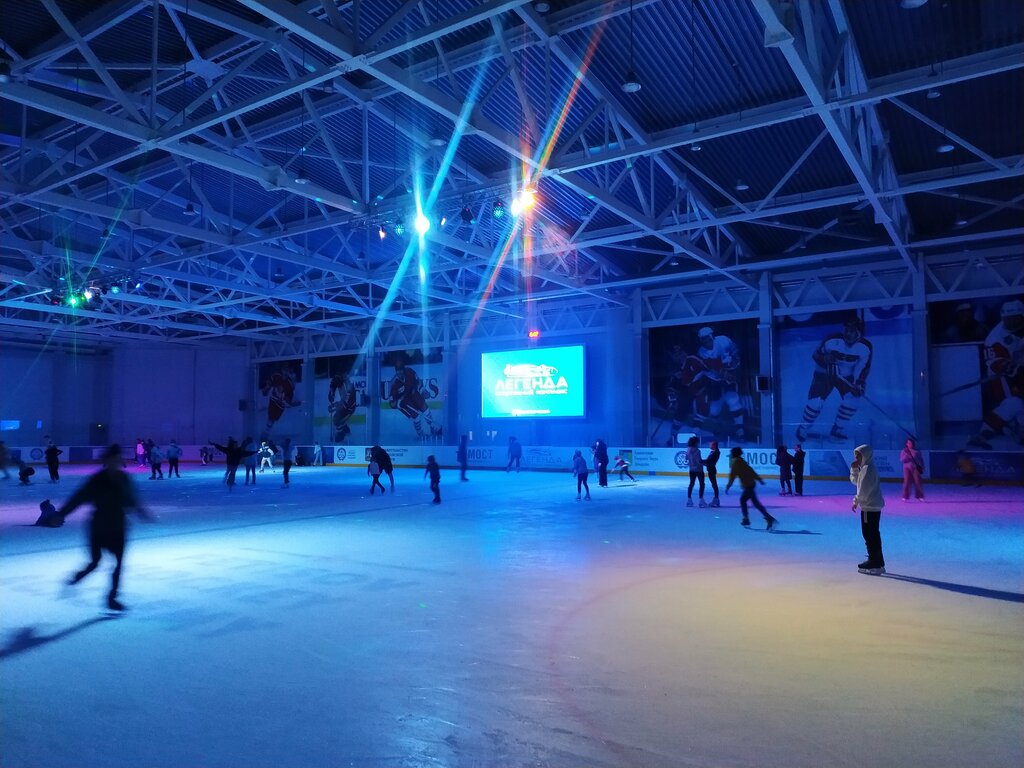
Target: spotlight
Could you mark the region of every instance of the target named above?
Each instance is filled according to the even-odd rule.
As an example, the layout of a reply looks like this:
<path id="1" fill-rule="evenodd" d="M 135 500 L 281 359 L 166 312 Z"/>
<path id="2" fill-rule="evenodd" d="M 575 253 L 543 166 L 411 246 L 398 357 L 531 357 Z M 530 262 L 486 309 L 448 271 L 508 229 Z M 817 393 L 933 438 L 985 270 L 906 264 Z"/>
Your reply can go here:
<path id="1" fill-rule="evenodd" d="M 702 148 L 701 144 L 697 143 L 695 143 L 690 145 L 690 151 L 693 152 L 699 152 L 703 149 Z"/>
<path id="2" fill-rule="evenodd" d="M 137 281 L 134 286 L 135 290 L 139 290 L 143 287 L 141 281 Z"/>
<path id="3" fill-rule="evenodd" d="M 294 182 L 296 185 L 303 186 L 309 184 L 310 180 L 305 176 L 303 172 L 299 172 L 301 173 L 295 177 Z"/>
<path id="4" fill-rule="evenodd" d="M 118 285 L 112 285 L 110 289 L 110 293 L 115 294 L 119 294 L 121 289 Z"/>
<path id="5" fill-rule="evenodd" d="M 749 190 L 750 188 L 748 184 L 741 180 L 738 180 L 735 186 L 735 190 L 741 192 Z"/>
<path id="6" fill-rule="evenodd" d="M 621 85 L 621 90 L 626 93 L 635 93 L 641 90 L 642 86 L 633 70 L 627 71 L 627 73 Z"/>
<path id="7" fill-rule="evenodd" d="M 66 302 L 70 307 L 76 307 L 79 303 L 79 298 L 76 294 L 71 294 L 67 297 Z"/>
<path id="8" fill-rule="evenodd" d="M 386 237 L 386 232 L 382 224 L 379 228 L 378 233 L 379 239 L 383 241 Z"/>
<path id="9" fill-rule="evenodd" d="M 443 227 L 445 226 L 447 222 L 447 217 L 443 215 L 440 219 L 439 224 L 442 228 Z"/>
<path id="10" fill-rule="evenodd" d="M 199 213 L 191 201 L 189 201 L 183 211 L 183 215 L 190 217 L 196 216 Z"/>
<path id="11" fill-rule="evenodd" d="M 395 235 L 400 237 L 405 234 L 405 226 L 403 221 L 399 219 L 394 223 L 393 227 L 393 231 Z"/>
<path id="12" fill-rule="evenodd" d="M 492 218 L 497 220 L 503 218 L 505 214 L 505 208 L 504 203 L 500 200 L 495 200 L 492 206 Z"/>
<path id="13" fill-rule="evenodd" d="M 464 206 L 460 213 L 461 220 L 465 223 L 471 225 L 475 223 L 475 217 L 473 212 L 468 206 Z"/>
<path id="14" fill-rule="evenodd" d="M 431 224 L 428 218 L 421 212 L 419 212 L 416 217 L 414 225 L 417 233 L 422 237 L 429 231 Z"/>
<path id="15" fill-rule="evenodd" d="M 511 206 L 511 212 L 513 216 L 518 216 L 524 211 L 534 206 L 535 202 L 535 191 L 530 187 L 525 187 L 513 200 Z"/>
<path id="16" fill-rule="evenodd" d="M 94 295 L 92 289 L 86 289 L 82 295 L 86 302 L 91 301 Z"/>

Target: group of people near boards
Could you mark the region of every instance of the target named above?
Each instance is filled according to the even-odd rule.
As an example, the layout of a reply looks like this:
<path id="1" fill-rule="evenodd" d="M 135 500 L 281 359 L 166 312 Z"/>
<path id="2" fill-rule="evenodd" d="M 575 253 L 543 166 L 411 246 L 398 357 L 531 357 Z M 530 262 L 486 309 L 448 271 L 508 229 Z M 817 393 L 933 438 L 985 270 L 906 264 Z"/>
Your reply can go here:
<path id="1" fill-rule="evenodd" d="M 67 516 L 85 504 L 94 508 L 89 529 L 89 561 L 68 579 L 68 585 L 77 584 L 97 567 L 105 550 L 114 556 L 115 563 L 106 605 L 111 611 L 125 610 L 118 598 L 127 527 L 125 514 L 132 508 L 145 520 L 154 519 L 142 506 L 128 472 L 120 446 L 109 446 L 101 456 L 102 468 L 90 476 L 58 510 L 48 499 L 40 504 L 41 515 L 36 525 L 59 527 Z M 855 449 L 849 477 L 855 489 L 851 509 L 859 513 L 868 558 L 857 566 L 861 572 L 875 575 L 886 573 L 880 531 L 880 517 L 885 504 L 872 447 L 862 444 Z M 766 482 L 744 458 L 741 446 L 731 447 L 726 494 L 737 480 L 740 486 L 741 526 L 750 527 L 748 508 L 751 504 L 763 515 L 768 532 L 775 530 L 780 522 L 769 513 L 756 495 L 756 486 Z M 711 441 L 709 455 L 702 456 L 696 436 L 687 445 L 690 480 L 686 506 L 693 506 L 692 492 L 695 484 L 699 484 L 700 507 L 720 506 L 717 466 L 720 455 L 717 441 Z M 908 500 L 911 489 L 919 501 L 924 499 L 921 483 L 923 457 L 910 438 L 900 454 L 904 469 L 903 499 Z M 796 495 L 802 495 L 804 456 L 799 444 L 792 456 L 781 445 L 775 461 L 780 468 L 780 494 L 792 495 L 787 480 L 796 479 Z M 210 443 L 226 457 L 225 483 L 232 488 L 239 464 L 262 451 L 247 440 L 240 444 L 232 438 L 224 445 Z M 389 453 L 379 446 L 372 447 L 366 473 L 372 477 L 371 496 L 379 486 L 383 495 L 387 490 L 379 478 L 387 474 L 394 492 L 393 464 Z M 587 480 L 590 468 L 578 449 L 572 458 L 572 469 L 577 482 L 577 499 L 591 498 Z M 427 459 L 424 476 L 429 477 L 434 504 L 440 503 L 440 467 L 433 455 Z M 600 439 L 593 448 L 602 486 L 607 484 L 608 446 Z M 295 451 L 287 438 L 282 444 L 284 488 L 288 486 Z M 466 481 L 466 441 L 461 442 L 459 460 L 462 477 Z M 704 502 L 705 473 L 715 494 L 710 505 Z M 633 479 L 625 459 L 617 455 L 616 469 Z M 247 472 L 255 483 L 255 464 Z"/>

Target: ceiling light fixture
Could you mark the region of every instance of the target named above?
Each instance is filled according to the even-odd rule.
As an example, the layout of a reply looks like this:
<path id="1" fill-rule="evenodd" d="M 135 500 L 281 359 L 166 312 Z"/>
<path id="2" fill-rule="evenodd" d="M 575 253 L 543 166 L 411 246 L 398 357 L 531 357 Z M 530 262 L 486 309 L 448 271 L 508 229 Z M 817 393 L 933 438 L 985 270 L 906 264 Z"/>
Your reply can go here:
<path id="1" fill-rule="evenodd" d="M 505 207 L 503 202 L 499 199 L 500 200 L 495 200 L 492 206 L 492 218 L 498 220 L 503 218 L 505 214 Z"/>
<path id="2" fill-rule="evenodd" d="M 695 143 L 690 145 L 690 151 L 693 152 L 700 152 L 702 149 L 702 145 L 698 143 Z"/>
<path id="3" fill-rule="evenodd" d="M 183 211 L 183 215 L 190 217 L 196 216 L 199 213 L 190 199 Z"/>
<path id="4" fill-rule="evenodd" d="M 380 240 L 382 241 L 387 237 L 386 232 L 383 226 L 384 225 L 380 225 L 378 231 L 378 235 Z"/>
<path id="5" fill-rule="evenodd" d="M 936 151 L 941 154 L 945 154 L 954 151 L 955 147 L 952 143 L 945 142 L 937 146 Z"/>
<path id="6" fill-rule="evenodd" d="M 746 191 L 750 189 L 749 185 L 742 180 L 738 180 L 735 185 L 735 190 L 741 192 Z"/>
<path id="7" fill-rule="evenodd" d="M 926 98 L 933 100 L 941 97 L 941 91 L 937 89 L 933 88 L 926 92 Z"/>
<path id="8" fill-rule="evenodd" d="M 416 216 L 414 225 L 417 233 L 422 237 L 428 232 L 431 226 L 430 220 L 420 211 Z"/>
<path id="9" fill-rule="evenodd" d="M 641 90 L 642 86 L 638 79 L 634 70 L 634 59 L 633 55 L 634 41 L 633 10 L 633 0 L 630 0 L 629 19 L 629 40 L 630 44 L 629 53 L 629 68 L 621 85 L 622 91 L 626 93 L 635 93 Z"/>
<path id="10" fill-rule="evenodd" d="M 906 10 L 910 10 L 919 8 L 927 4 L 928 0 L 900 0 L 900 7 Z"/>
<path id="11" fill-rule="evenodd" d="M 538 13 L 543 14 L 547 13 L 550 9 L 550 3 L 542 0 L 537 0 L 533 5 L 534 10 Z"/>
<path id="12" fill-rule="evenodd" d="M 460 213 L 460 217 L 463 222 L 471 225 L 475 223 L 475 216 L 472 210 L 468 206 L 464 206 Z"/>

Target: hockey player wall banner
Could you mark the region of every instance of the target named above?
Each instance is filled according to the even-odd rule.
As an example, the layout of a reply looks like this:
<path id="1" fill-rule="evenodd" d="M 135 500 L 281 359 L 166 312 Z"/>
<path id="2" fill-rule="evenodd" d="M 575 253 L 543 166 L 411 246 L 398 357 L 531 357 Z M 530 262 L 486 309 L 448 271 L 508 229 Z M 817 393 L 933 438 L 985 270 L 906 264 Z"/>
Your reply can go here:
<path id="1" fill-rule="evenodd" d="M 444 418 L 443 409 L 447 386 L 446 370 L 442 349 L 438 347 L 425 352 L 421 349 L 391 351 L 384 353 L 381 360 L 380 403 L 380 425 L 381 443 L 401 444 L 416 440 L 436 440 L 442 437 Z"/>
<path id="2" fill-rule="evenodd" d="M 326 445 L 342 445 L 363 444 L 369 441 L 367 412 L 370 401 L 365 359 L 353 355 L 318 358 L 314 360 L 314 439 Z"/>
<path id="3" fill-rule="evenodd" d="M 935 421 L 933 425 L 933 446 L 974 451 L 1019 450 L 1024 443 L 1024 295 L 935 302 L 928 306 L 930 343 L 931 401 Z"/>
<path id="4" fill-rule="evenodd" d="M 281 436 L 302 434 L 304 427 L 304 419 L 301 407 L 302 401 L 302 360 L 289 360 L 285 361 L 260 363 L 257 369 L 258 402 L 265 420 L 260 429 L 261 438 L 266 439 Z"/>
<path id="5" fill-rule="evenodd" d="M 756 320 L 739 320 L 650 329 L 649 334 L 650 417 L 649 444 L 653 446 L 675 446 L 680 435 L 696 434 L 704 439 L 731 439 L 735 442 L 758 437 L 760 432 L 760 399 L 754 390 L 753 382 L 759 371 L 759 350 Z"/>
<path id="6" fill-rule="evenodd" d="M 786 316 L 782 321 L 778 339 L 781 418 L 784 443 L 817 448 L 868 442 L 877 449 L 899 448 L 908 436 L 915 435 L 911 340 L 911 318 L 909 304 L 892 307 Z"/>

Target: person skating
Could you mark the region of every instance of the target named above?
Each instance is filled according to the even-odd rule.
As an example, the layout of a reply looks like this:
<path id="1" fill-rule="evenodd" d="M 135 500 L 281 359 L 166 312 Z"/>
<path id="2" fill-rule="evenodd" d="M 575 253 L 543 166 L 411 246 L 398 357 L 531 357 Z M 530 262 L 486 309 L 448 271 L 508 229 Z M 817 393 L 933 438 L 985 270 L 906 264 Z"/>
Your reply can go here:
<path id="1" fill-rule="evenodd" d="M 142 438 L 137 438 L 135 450 L 137 465 L 140 467 L 145 466 L 145 462 L 146 450 L 144 442 Z"/>
<path id="2" fill-rule="evenodd" d="M 378 445 L 373 448 L 372 452 L 380 466 L 381 473 L 389 477 L 390 489 L 393 494 L 395 485 L 394 476 L 394 467 L 392 459 L 388 451 Z"/>
<path id="3" fill-rule="evenodd" d="M 726 489 L 727 494 L 735 480 L 739 480 L 742 491 L 740 498 L 740 503 L 742 515 L 741 525 L 749 528 L 748 501 L 761 512 L 766 522 L 766 530 L 771 532 L 778 523 L 777 519 L 770 515 L 756 495 L 756 484 L 760 482 L 763 486 L 764 481 L 745 460 L 740 446 L 734 446 L 730 452 L 730 474 Z"/>
<path id="4" fill-rule="evenodd" d="M 617 454 L 614 458 L 613 471 L 618 471 L 620 482 L 624 480 L 624 475 L 629 477 L 631 481 L 636 482 L 635 478 L 629 471 L 629 463 L 624 458 Z"/>
<path id="5" fill-rule="evenodd" d="M 110 610 L 122 611 L 126 607 L 117 599 L 127 534 L 126 508 L 134 508 L 141 519 L 153 519 L 139 502 L 134 485 L 130 478 L 122 469 L 122 456 L 120 447 L 116 444 L 108 447 L 103 454 L 103 468 L 89 477 L 86 481 L 56 513 L 62 519 L 84 504 L 91 504 L 94 509 L 89 528 L 90 562 L 69 579 L 70 586 L 77 584 L 97 567 L 101 559 L 103 550 L 110 552 L 115 558 L 115 567 L 111 576 L 111 585 L 106 604 Z"/>
<path id="6" fill-rule="evenodd" d="M 314 445 L 312 464 L 314 466 L 323 466 L 323 459 L 322 448 L 321 444 L 317 441 Z"/>
<path id="7" fill-rule="evenodd" d="M 430 479 L 430 488 L 434 495 L 432 504 L 441 504 L 440 487 L 440 468 L 433 455 L 428 455 L 425 470 L 425 477 L 429 475 Z"/>
<path id="8" fill-rule="evenodd" d="M 590 492 L 588 482 L 589 469 L 580 449 L 574 451 L 573 462 L 573 473 L 577 481 L 577 500 L 581 500 L 581 494 L 584 489 L 586 490 L 585 500 L 591 500 Z"/>
<path id="9" fill-rule="evenodd" d="M 699 480 L 699 507 L 704 508 L 708 506 L 704 499 L 705 487 L 704 466 L 696 436 L 691 436 L 687 443 L 686 458 L 689 469 L 689 476 L 690 480 L 688 489 L 687 506 L 690 507 L 694 506 L 692 495 L 694 486 Z"/>
<path id="10" fill-rule="evenodd" d="M 256 484 L 258 457 L 256 451 L 251 451 L 249 455 L 244 458 L 245 474 L 245 485 L 249 485 L 251 479 L 252 485 Z M 252 437 L 246 437 L 242 444 L 242 448 L 247 450 L 253 442 Z"/>
<path id="11" fill-rule="evenodd" d="M 265 439 L 258 450 L 258 455 L 260 459 L 260 465 L 259 472 L 264 473 L 266 468 L 269 467 L 273 473 L 274 470 L 273 465 L 274 450 Z"/>
<path id="12" fill-rule="evenodd" d="M 229 491 L 233 491 L 237 470 L 240 463 L 243 459 L 254 454 L 255 451 L 246 450 L 244 446 L 239 446 L 237 442 L 233 438 L 229 438 L 228 446 L 223 446 L 212 441 L 209 441 L 211 445 L 225 455 L 226 470 L 225 477 L 225 483 L 229 486 Z"/>
<path id="13" fill-rule="evenodd" d="M 598 438 L 593 445 L 594 457 L 597 468 L 599 483 L 600 487 L 608 487 L 607 471 L 609 460 L 607 443 L 602 438 Z"/>
<path id="14" fill-rule="evenodd" d="M 386 494 L 386 489 L 380 481 L 381 469 L 380 465 L 375 454 L 371 452 L 371 458 L 368 463 L 367 474 L 372 477 L 372 481 L 370 491 L 370 496 L 374 495 L 375 489 L 378 485 L 380 487 L 382 496 Z"/>
<path id="15" fill-rule="evenodd" d="M 163 456 L 158 445 L 154 444 L 150 449 L 149 454 L 150 458 L 151 474 L 150 479 L 163 479 L 162 464 Z"/>
<path id="16" fill-rule="evenodd" d="M 10 475 L 8 469 L 9 457 L 9 453 L 4 441 L 0 441 L 0 469 L 3 473 L 3 479 L 9 479 Z"/>
<path id="17" fill-rule="evenodd" d="M 59 457 L 63 452 L 50 440 L 47 447 L 44 452 L 45 459 L 48 470 L 51 484 L 59 481 L 59 466 L 60 464 Z"/>
<path id="18" fill-rule="evenodd" d="M 294 449 L 291 442 L 291 438 L 285 438 L 282 444 L 281 450 L 283 459 L 283 488 L 290 488 L 290 472 L 294 462 Z"/>
<path id="19" fill-rule="evenodd" d="M 867 560 L 858 565 L 859 571 L 876 575 L 885 574 L 885 564 L 880 533 L 880 518 L 884 503 L 878 471 L 873 461 L 873 449 L 865 444 L 855 448 L 855 460 L 851 465 L 850 480 L 856 489 L 851 508 L 854 512 L 860 507 L 862 532 L 867 552 Z"/>
<path id="20" fill-rule="evenodd" d="M 466 474 L 468 467 L 468 436 L 464 434 L 460 436 L 460 442 L 457 451 L 457 459 L 460 469 L 460 481 L 468 481 Z"/>
<path id="21" fill-rule="evenodd" d="M 779 473 L 780 495 L 784 496 L 793 495 L 793 490 L 791 482 L 792 478 L 792 456 L 789 454 L 785 445 L 780 444 L 777 448 L 776 455 L 774 463 L 779 467 Z"/>
<path id="22" fill-rule="evenodd" d="M 707 474 L 708 480 L 713 490 L 714 497 L 709 504 L 710 507 L 720 507 L 719 486 L 717 480 L 717 464 L 721 455 L 717 441 L 711 441 L 709 454 L 703 463 Z"/>
<path id="23" fill-rule="evenodd" d="M 803 496 L 803 485 L 806 454 L 803 450 L 800 443 L 796 443 L 794 447 L 794 452 L 792 456 L 793 477 L 794 481 L 795 492 L 797 496 Z"/>
<path id="24" fill-rule="evenodd" d="M 908 438 L 900 454 L 900 459 L 903 471 L 902 501 L 908 501 L 912 485 L 917 501 L 924 501 L 924 496 L 922 484 L 922 474 L 924 470 L 924 463 L 921 453 L 916 447 L 915 442 L 912 438 Z"/>
<path id="25" fill-rule="evenodd" d="M 180 479 L 179 462 L 182 454 L 182 450 L 175 440 L 172 440 L 166 452 L 166 456 L 168 463 L 168 477 L 176 477 Z"/>
<path id="26" fill-rule="evenodd" d="M 522 455 L 522 447 L 516 437 L 509 437 L 509 442 L 507 451 L 508 461 L 506 472 L 510 471 L 514 464 L 517 474 L 520 470 Z"/>

